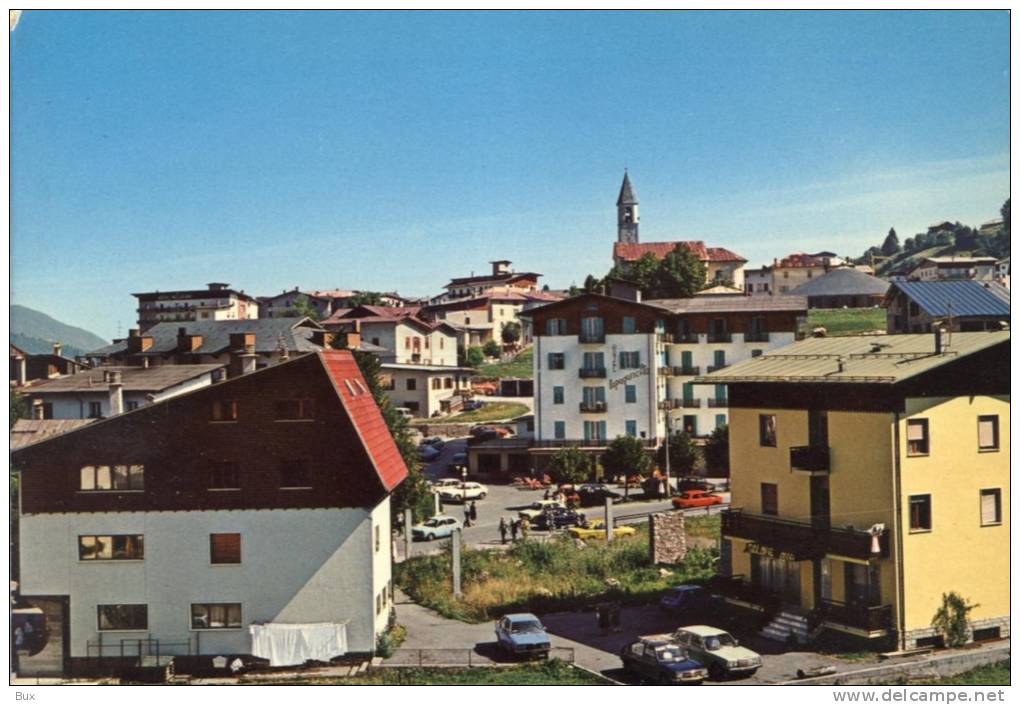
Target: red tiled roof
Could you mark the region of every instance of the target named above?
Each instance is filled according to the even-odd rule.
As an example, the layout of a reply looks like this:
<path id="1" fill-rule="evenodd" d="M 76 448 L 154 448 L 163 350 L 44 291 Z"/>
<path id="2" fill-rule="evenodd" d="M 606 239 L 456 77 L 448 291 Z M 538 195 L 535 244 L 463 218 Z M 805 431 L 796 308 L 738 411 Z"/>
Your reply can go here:
<path id="1" fill-rule="evenodd" d="M 324 350 L 316 353 L 327 371 L 381 482 L 387 491 L 391 491 L 407 477 L 408 471 L 394 440 L 387 427 L 380 411 L 350 351 L 342 350 Z"/>
<path id="2" fill-rule="evenodd" d="M 814 267 L 820 267 L 825 265 L 825 259 L 817 256 L 804 253 L 793 253 L 779 261 L 774 267 L 785 268 Z"/>
<path id="3" fill-rule="evenodd" d="M 728 261 L 746 262 L 747 260 L 739 255 L 725 248 L 715 247 L 707 247 L 709 261 L 719 262 Z"/>
<path id="4" fill-rule="evenodd" d="M 625 261 L 635 261 L 647 253 L 651 253 L 658 259 L 662 259 L 678 245 L 683 245 L 693 252 L 701 261 L 723 262 L 730 261 L 744 262 L 746 259 L 728 249 L 717 247 L 706 247 L 703 241 L 667 241 L 665 242 L 631 243 L 615 242 L 613 253 L 614 259 L 621 259 Z"/>

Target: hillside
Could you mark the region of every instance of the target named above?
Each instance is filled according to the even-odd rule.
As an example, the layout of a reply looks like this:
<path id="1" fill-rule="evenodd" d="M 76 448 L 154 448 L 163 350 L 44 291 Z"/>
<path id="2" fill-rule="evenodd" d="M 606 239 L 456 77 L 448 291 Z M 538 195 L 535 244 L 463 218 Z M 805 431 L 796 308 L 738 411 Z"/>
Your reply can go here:
<path id="1" fill-rule="evenodd" d="M 24 306 L 10 305 L 10 342 L 29 353 L 41 353 L 52 352 L 53 342 L 60 342 L 63 347 L 63 354 L 72 357 L 108 344 L 108 341 L 87 330 L 63 323 L 46 314 Z"/>

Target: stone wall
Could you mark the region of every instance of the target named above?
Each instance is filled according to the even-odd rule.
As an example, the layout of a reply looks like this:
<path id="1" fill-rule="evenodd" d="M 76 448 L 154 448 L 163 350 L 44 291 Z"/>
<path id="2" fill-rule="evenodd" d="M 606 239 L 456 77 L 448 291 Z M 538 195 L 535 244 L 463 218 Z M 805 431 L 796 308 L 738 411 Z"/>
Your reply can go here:
<path id="1" fill-rule="evenodd" d="M 683 512 L 669 511 L 656 513 L 650 516 L 650 553 L 653 564 L 680 564 L 687 553 L 684 518 Z"/>

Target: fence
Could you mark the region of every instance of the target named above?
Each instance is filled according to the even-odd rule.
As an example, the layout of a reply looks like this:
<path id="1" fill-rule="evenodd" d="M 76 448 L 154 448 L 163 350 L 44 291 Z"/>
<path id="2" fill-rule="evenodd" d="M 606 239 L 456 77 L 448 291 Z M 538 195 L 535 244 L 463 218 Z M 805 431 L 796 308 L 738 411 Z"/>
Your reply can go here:
<path id="1" fill-rule="evenodd" d="M 393 654 L 382 663 L 380 667 L 406 668 L 410 667 L 425 668 L 452 668 L 493 667 L 514 663 L 495 643 L 479 644 L 479 650 L 468 648 L 401 648 L 394 650 Z M 573 664 L 575 659 L 574 649 L 570 647 L 551 647 L 547 658 Z"/>

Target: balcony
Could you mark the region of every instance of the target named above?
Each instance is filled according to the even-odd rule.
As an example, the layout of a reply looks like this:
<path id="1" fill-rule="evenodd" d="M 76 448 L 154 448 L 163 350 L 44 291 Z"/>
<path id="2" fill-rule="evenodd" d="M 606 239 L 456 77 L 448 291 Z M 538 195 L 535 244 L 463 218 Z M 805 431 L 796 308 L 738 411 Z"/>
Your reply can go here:
<path id="1" fill-rule="evenodd" d="M 708 401 L 708 408 L 728 408 L 728 399 L 724 398 L 709 398 Z"/>
<path id="2" fill-rule="evenodd" d="M 730 365 L 727 364 L 720 365 L 713 365 L 707 367 L 707 372 L 710 373 L 724 369 Z"/>
<path id="3" fill-rule="evenodd" d="M 581 402 L 579 405 L 579 409 L 581 413 L 607 413 L 607 403 L 603 401 L 597 401 L 595 402 Z"/>
<path id="4" fill-rule="evenodd" d="M 861 560 L 888 556 L 889 546 L 889 533 L 883 533 L 879 538 L 879 554 L 872 553 L 872 537 L 867 531 L 850 528 L 841 529 L 767 516 L 747 514 L 737 508 L 722 513 L 722 535 L 751 541 L 776 554 L 789 554 L 788 558 L 796 561 L 817 559 L 829 554 Z"/>
<path id="5" fill-rule="evenodd" d="M 658 373 L 660 376 L 667 377 L 672 376 L 673 372 L 673 368 L 669 366 L 659 366 L 658 369 Z"/>
<path id="6" fill-rule="evenodd" d="M 851 605 L 841 602 L 822 598 L 816 610 L 819 617 L 824 621 L 869 632 L 881 632 L 892 628 L 892 605 L 879 606 Z"/>
<path id="7" fill-rule="evenodd" d="M 659 410 L 665 410 L 667 411 L 673 408 L 674 400 L 670 399 L 666 399 L 659 402 L 657 406 Z"/>
<path id="8" fill-rule="evenodd" d="M 607 439 L 593 438 L 595 439 L 557 439 L 537 440 L 531 441 L 531 449 L 557 449 L 570 447 L 587 448 L 605 448 L 609 442 Z M 645 448 L 656 448 L 660 440 L 654 439 L 638 439 Z"/>
<path id="9" fill-rule="evenodd" d="M 670 344 L 674 342 L 674 337 L 672 333 L 658 332 L 658 338 L 659 342 L 663 344 Z"/>
<path id="10" fill-rule="evenodd" d="M 674 408 L 701 408 L 701 399 L 673 399 Z"/>
<path id="11" fill-rule="evenodd" d="M 606 367 L 583 367 L 579 369 L 579 377 L 582 379 L 589 379 L 606 378 Z"/>
<path id="12" fill-rule="evenodd" d="M 744 575 L 731 575 L 729 576 L 715 576 L 707 586 L 713 592 L 718 593 L 727 598 L 745 603 L 762 606 L 771 609 L 776 609 L 780 607 L 781 601 L 779 597 L 749 582 Z"/>
<path id="13" fill-rule="evenodd" d="M 798 471 L 822 474 L 830 472 L 830 464 L 829 447 L 822 445 L 809 445 L 807 446 L 796 446 L 790 448 L 790 463 L 791 471 Z"/>
<path id="14" fill-rule="evenodd" d="M 600 333 L 580 333 L 578 336 L 579 343 L 584 344 L 601 344 L 605 343 L 606 337 L 604 332 Z"/>
<path id="15" fill-rule="evenodd" d="M 700 366 L 673 366 L 672 371 L 672 376 L 695 376 L 700 375 Z"/>
<path id="16" fill-rule="evenodd" d="M 770 339 L 770 335 L 768 332 L 758 331 L 747 331 L 744 336 L 744 342 L 747 343 L 751 342 L 762 343 L 768 343 Z"/>
<path id="17" fill-rule="evenodd" d="M 728 343 L 732 342 L 732 333 L 725 331 L 721 332 L 717 331 L 715 332 L 709 332 L 707 338 L 707 343 Z"/>
<path id="18" fill-rule="evenodd" d="M 699 336 L 697 333 L 689 332 L 687 333 L 679 333 L 673 335 L 673 344 L 695 344 L 699 343 Z"/>

